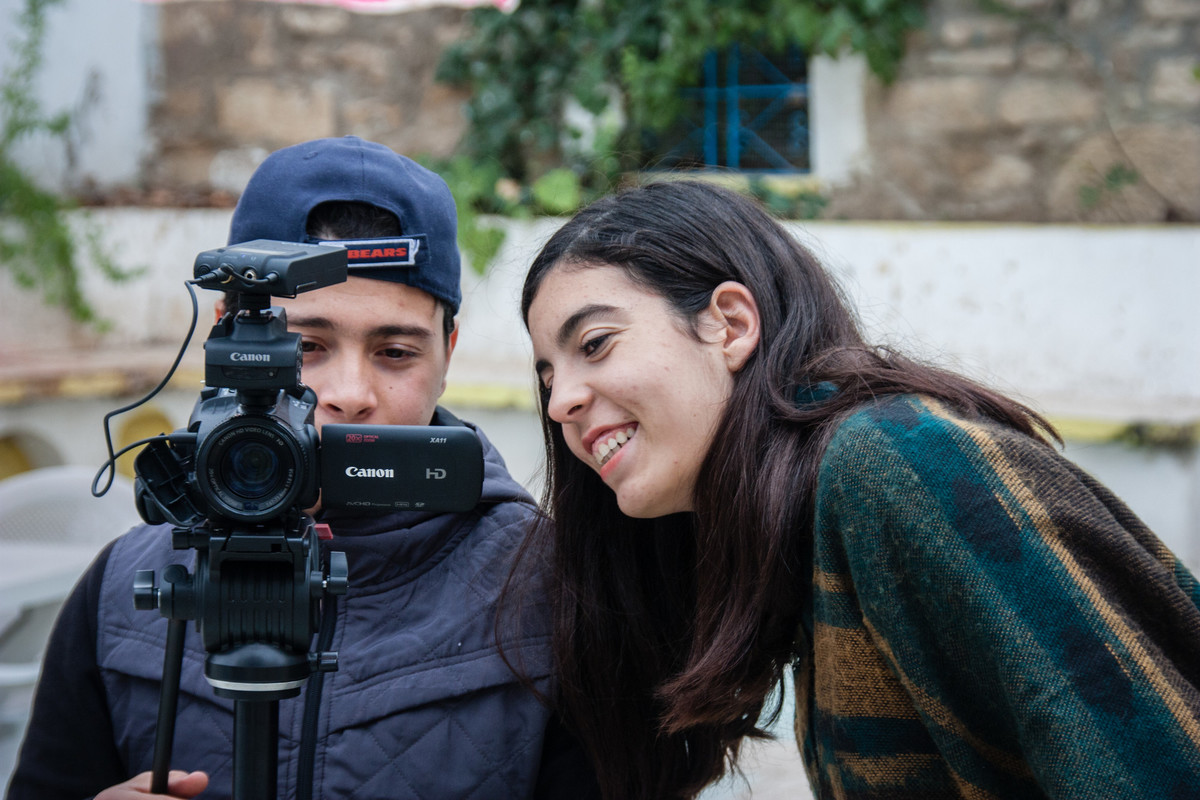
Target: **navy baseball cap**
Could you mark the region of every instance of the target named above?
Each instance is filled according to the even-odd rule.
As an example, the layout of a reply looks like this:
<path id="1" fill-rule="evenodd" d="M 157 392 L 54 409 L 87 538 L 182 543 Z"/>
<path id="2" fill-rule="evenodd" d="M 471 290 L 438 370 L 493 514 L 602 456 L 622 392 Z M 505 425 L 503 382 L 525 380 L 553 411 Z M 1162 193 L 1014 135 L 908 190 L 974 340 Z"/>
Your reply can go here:
<path id="1" fill-rule="evenodd" d="M 317 242 L 307 232 L 307 218 L 314 207 L 328 201 L 350 201 L 366 203 L 391 212 L 399 219 L 401 236 L 366 240 L 340 240 L 332 243 L 348 248 L 348 274 L 408 284 L 448 303 L 456 314 L 461 302 L 460 257 L 456 239 L 457 217 L 454 200 L 446 183 L 436 174 L 383 145 L 352 136 L 314 140 L 278 150 L 266 158 L 251 177 L 234 210 L 228 244 L 233 245 L 257 239 L 270 239 L 292 242 Z"/>

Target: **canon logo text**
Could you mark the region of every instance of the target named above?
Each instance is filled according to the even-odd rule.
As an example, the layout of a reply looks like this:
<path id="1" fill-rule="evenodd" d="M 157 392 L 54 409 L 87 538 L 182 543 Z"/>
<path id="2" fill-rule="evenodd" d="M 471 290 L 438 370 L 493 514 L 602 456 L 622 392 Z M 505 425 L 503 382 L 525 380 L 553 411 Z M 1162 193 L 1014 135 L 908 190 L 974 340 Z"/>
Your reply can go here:
<path id="1" fill-rule="evenodd" d="M 394 470 L 389 468 L 388 469 L 376 468 L 364 468 L 352 466 L 348 466 L 345 471 L 345 474 L 350 477 L 381 478 L 394 478 Z"/>

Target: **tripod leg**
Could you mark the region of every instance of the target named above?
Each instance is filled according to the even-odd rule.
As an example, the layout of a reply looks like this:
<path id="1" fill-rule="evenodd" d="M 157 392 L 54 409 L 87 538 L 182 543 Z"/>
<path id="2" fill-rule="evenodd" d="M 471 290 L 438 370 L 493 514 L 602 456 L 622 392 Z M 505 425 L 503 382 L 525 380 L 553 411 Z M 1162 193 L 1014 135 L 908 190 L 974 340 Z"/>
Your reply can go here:
<path id="1" fill-rule="evenodd" d="M 233 771 L 234 775 L 233 800 L 276 800 L 278 751 L 279 707 L 278 700 L 235 700 L 234 743 Z"/>
<path id="2" fill-rule="evenodd" d="M 172 753 L 186 626 L 186 620 L 173 618 L 168 621 L 168 630 L 163 669 L 152 771 L 151 792 L 158 794 L 167 794 L 168 776 Z"/>

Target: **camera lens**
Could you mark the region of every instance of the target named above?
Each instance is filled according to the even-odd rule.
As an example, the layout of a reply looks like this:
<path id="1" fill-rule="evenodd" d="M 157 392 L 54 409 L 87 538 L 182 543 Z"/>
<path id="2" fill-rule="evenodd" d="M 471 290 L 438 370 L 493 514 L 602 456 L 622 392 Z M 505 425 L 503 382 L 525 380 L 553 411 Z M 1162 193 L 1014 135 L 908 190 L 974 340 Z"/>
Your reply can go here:
<path id="1" fill-rule="evenodd" d="M 202 441 L 196 455 L 197 483 L 213 514 L 227 519 L 245 522 L 265 522 L 285 512 L 299 499 L 301 481 L 310 460 L 293 431 L 273 416 L 265 414 L 245 414 L 231 417 L 218 424 Z"/>
<path id="2" fill-rule="evenodd" d="M 256 499 L 269 495 L 274 491 L 285 477 L 279 470 L 280 460 L 276 452 L 261 441 L 251 440 L 243 440 L 235 443 L 225 454 L 221 467 L 224 483 L 231 492 L 245 498 Z"/>

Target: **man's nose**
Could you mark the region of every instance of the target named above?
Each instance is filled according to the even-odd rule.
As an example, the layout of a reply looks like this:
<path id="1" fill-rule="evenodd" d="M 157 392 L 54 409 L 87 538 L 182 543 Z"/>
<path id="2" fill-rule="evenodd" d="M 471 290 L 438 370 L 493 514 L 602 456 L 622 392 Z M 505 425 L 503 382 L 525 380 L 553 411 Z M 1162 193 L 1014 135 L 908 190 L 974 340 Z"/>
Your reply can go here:
<path id="1" fill-rule="evenodd" d="M 337 422 L 354 423 L 367 421 L 376 409 L 378 400 L 372 374 L 369 365 L 359 358 L 344 357 L 337 360 L 332 369 L 322 370 L 322 386 L 317 391 L 319 403 L 323 410 Z"/>

